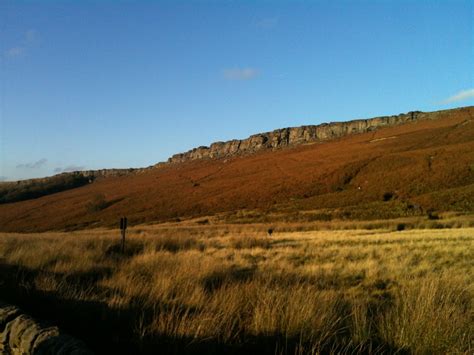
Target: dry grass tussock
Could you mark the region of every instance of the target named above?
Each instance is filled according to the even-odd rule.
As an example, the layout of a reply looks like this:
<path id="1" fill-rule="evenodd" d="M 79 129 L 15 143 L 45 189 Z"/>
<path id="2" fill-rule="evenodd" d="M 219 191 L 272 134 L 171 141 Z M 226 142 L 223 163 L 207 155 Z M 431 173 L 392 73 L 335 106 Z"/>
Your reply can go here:
<path id="1" fill-rule="evenodd" d="M 97 351 L 154 353 L 158 350 L 171 353 L 194 352 L 199 353 L 257 351 L 264 353 L 409 353 L 420 354 L 469 353 L 473 351 L 473 291 L 474 229 L 389 231 L 359 230 L 277 233 L 270 238 L 262 233 L 229 233 L 225 235 L 212 232 L 192 233 L 178 232 L 174 235 L 151 228 L 131 231 L 124 256 L 119 253 L 118 236 L 109 231 L 38 234 L 34 235 L 0 234 L 0 252 L 3 280 L 0 284 L 2 295 L 46 319 L 55 321 L 83 339 Z"/>

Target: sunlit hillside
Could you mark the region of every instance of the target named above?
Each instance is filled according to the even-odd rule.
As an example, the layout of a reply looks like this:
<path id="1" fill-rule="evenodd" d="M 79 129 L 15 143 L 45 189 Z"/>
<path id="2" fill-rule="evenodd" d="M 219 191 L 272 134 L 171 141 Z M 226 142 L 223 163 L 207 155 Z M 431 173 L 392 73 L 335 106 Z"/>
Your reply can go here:
<path id="1" fill-rule="evenodd" d="M 474 211 L 474 107 L 439 112 L 431 119 L 380 129 L 373 132 L 348 136 L 336 140 L 303 145 L 290 148 L 222 159 L 204 159 L 174 164 L 162 165 L 130 175 L 108 177 L 72 189 L 25 201 L 0 204 L 0 230 L 7 231 L 73 230 L 101 226 L 116 226 L 118 216 L 127 215 L 132 225 L 152 222 L 177 221 L 194 217 L 216 215 L 224 222 L 251 222 L 336 220 L 364 220 L 419 216 L 448 211 L 470 213 Z"/>

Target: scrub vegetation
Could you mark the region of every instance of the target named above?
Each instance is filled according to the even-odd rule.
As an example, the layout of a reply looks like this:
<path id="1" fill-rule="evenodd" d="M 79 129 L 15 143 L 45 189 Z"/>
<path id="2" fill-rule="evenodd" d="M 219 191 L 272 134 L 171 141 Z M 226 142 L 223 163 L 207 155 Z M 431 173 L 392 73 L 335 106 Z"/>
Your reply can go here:
<path id="1" fill-rule="evenodd" d="M 82 175 L 70 173 L 72 174 L 61 174 L 48 178 L 38 179 L 34 179 L 26 181 L 1 183 L 0 186 L 0 204 L 10 203 L 37 198 L 67 190 L 83 186 L 89 183 L 90 179 Z"/>

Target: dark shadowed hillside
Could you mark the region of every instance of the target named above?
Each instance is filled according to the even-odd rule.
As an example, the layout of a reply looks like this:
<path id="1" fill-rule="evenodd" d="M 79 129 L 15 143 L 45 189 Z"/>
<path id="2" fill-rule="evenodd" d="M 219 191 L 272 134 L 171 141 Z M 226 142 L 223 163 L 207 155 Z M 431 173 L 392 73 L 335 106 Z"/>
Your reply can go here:
<path id="1" fill-rule="evenodd" d="M 255 221 L 268 215 L 280 213 L 293 218 L 333 219 L 374 219 L 425 214 L 431 211 L 474 211 L 474 107 L 436 112 L 436 119 L 424 119 L 354 135 L 349 135 L 329 141 L 317 141 L 277 150 L 265 149 L 249 155 L 224 157 L 219 159 L 197 159 L 174 164 L 166 164 L 134 174 L 107 177 L 86 185 L 34 199 L 0 205 L 0 229 L 4 231 L 40 231 L 56 229 L 76 229 L 97 226 L 113 226 L 120 215 L 127 215 L 132 224 L 180 219 L 221 213 L 222 218 L 238 222 L 241 210 L 252 211 Z"/>

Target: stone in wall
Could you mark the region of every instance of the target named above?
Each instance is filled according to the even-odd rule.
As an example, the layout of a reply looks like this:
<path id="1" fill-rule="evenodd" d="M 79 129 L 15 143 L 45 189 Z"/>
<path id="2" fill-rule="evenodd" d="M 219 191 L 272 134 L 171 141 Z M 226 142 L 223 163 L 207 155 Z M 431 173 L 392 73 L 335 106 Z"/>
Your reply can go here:
<path id="1" fill-rule="evenodd" d="M 57 327 L 45 325 L 25 314 L 18 308 L 9 304 L 0 303 L 0 353 L 7 355 L 23 355 L 27 354 L 44 355 L 66 354 L 87 355 L 93 354 L 86 346 L 83 342 L 68 335 L 61 333 Z"/>

